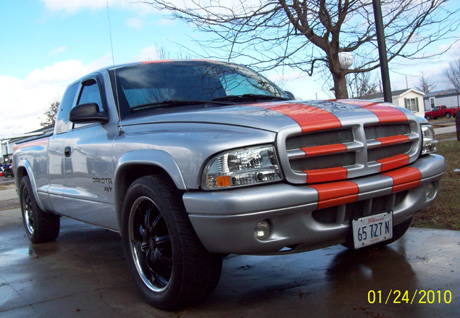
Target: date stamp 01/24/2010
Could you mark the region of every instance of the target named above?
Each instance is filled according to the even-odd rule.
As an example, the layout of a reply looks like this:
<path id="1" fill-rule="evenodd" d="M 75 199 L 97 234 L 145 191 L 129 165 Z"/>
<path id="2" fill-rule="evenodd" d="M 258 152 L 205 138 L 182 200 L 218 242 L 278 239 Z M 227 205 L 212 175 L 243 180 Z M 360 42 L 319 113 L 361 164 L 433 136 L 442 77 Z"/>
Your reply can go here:
<path id="1" fill-rule="evenodd" d="M 392 289 L 387 292 L 380 290 L 369 290 L 368 295 L 367 295 L 369 304 L 450 304 L 452 301 L 452 294 L 450 290 L 416 290 L 412 292 L 405 290 Z"/>

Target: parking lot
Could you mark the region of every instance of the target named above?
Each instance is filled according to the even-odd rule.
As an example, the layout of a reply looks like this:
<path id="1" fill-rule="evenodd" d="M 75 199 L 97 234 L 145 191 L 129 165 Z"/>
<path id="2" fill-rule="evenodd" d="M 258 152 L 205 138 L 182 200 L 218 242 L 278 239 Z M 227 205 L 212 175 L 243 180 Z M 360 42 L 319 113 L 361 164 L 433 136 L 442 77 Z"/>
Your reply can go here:
<path id="1" fill-rule="evenodd" d="M 350 252 L 341 245 L 301 254 L 268 257 L 231 255 L 225 259 L 221 280 L 215 292 L 201 303 L 177 312 L 166 312 L 155 309 L 145 304 L 128 275 L 118 234 L 63 218 L 61 222 L 61 234 L 55 242 L 38 245 L 31 244 L 25 236 L 18 208 L 0 211 L 0 317 L 217 317 L 416 317 L 457 317 L 460 310 L 460 232 L 411 228 L 401 240 L 382 250 L 365 253 Z"/>

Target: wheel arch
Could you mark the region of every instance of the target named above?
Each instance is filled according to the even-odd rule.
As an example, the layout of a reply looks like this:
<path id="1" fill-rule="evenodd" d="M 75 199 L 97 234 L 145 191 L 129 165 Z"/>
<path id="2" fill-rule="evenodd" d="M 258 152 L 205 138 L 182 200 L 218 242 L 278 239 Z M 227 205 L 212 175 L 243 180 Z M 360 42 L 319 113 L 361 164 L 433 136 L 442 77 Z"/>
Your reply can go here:
<path id="1" fill-rule="evenodd" d="M 40 209 L 44 210 L 44 206 L 39 197 L 35 179 L 31 164 L 28 160 L 23 160 L 19 161 L 15 170 L 15 178 L 16 188 L 19 196 L 21 195 L 20 190 L 20 186 L 22 178 L 26 176 L 28 177 L 31 185 L 33 194 L 38 205 Z"/>
<path id="2" fill-rule="evenodd" d="M 120 159 L 116 167 L 114 184 L 115 194 L 115 206 L 118 224 L 120 231 L 122 229 L 121 218 L 125 194 L 131 184 L 136 180 L 144 176 L 161 174 L 170 178 L 178 190 L 186 190 L 187 188 L 179 167 L 173 158 L 166 152 L 158 150 L 140 150 L 126 153 Z"/>

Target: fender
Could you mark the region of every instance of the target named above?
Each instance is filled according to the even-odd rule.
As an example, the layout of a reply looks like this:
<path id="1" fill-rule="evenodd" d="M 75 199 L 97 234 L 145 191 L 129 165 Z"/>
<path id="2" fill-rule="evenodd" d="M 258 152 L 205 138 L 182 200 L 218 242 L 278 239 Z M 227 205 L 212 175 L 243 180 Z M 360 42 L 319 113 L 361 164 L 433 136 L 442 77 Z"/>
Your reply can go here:
<path id="1" fill-rule="evenodd" d="M 136 150 L 125 153 L 120 158 L 115 169 L 115 203 L 118 222 L 120 221 L 121 212 L 123 203 L 124 193 L 129 186 L 126 181 L 127 179 L 127 171 L 134 166 L 150 166 L 159 168 L 166 172 L 179 190 L 186 190 L 187 188 L 179 167 L 173 157 L 169 154 L 161 150 L 149 149 L 144 149 L 142 150 Z M 119 228 L 121 229 L 121 224 L 119 222 Z"/>
<path id="2" fill-rule="evenodd" d="M 32 167 L 30 163 L 27 159 L 21 159 L 17 164 L 16 169 L 15 167 L 16 183 L 16 187 L 18 191 L 18 195 L 20 198 L 20 193 L 19 193 L 21 178 L 26 175 L 28 176 L 32 187 L 33 194 L 38 205 L 41 210 L 45 211 L 46 209 L 39 195 L 38 196 L 38 191 L 35 178 Z M 23 173 L 19 174 L 18 171 L 22 169 L 21 168 L 25 169 L 27 173 Z"/>

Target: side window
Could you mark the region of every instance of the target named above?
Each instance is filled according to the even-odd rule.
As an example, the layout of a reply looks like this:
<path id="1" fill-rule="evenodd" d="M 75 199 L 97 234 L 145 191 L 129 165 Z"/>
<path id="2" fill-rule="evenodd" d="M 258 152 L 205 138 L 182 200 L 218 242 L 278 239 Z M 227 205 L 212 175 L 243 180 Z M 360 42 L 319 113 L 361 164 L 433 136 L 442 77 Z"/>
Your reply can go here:
<path id="1" fill-rule="evenodd" d="M 92 79 L 91 79 L 82 83 L 83 86 L 80 95 L 79 99 L 77 104 L 95 103 L 99 105 L 100 111 L 102 108 L 102 104 L 101 95 L 96 80 Z"/>
<path id="2" fill-rule="evenodd" d="M 57 116 L 56 121 L 56 134 L 61 134 L 66 132 L 70 129 L 69 114 L 73 103 L 80 83 L 76 83 L 68 87 L 63 96 Z"/>
<path id="3" fill-rule="evenodd" d="M 78 97 L 77 105 L 89 103 L 96 103 L 99 107 L 99 111 L 103 110 L 102 106 L 102 102 L 101 95 L 96 79 L 90 79 L 82 82 L 82 86 L 79 98 Z M 86 126 L 92 124 L 78 124 L 74 123 L 73 126 L 74 129 Z"/>

